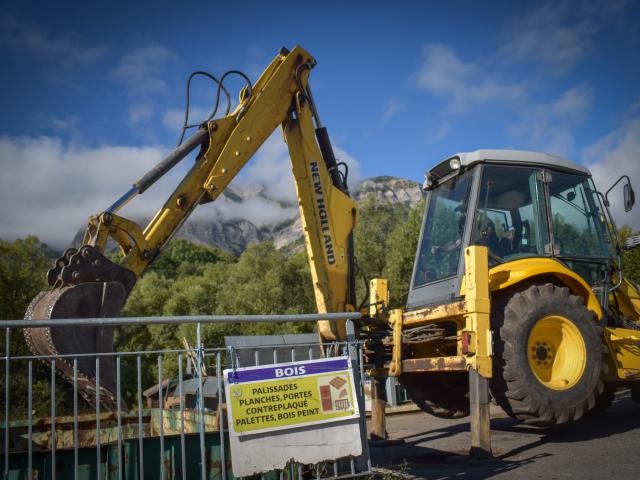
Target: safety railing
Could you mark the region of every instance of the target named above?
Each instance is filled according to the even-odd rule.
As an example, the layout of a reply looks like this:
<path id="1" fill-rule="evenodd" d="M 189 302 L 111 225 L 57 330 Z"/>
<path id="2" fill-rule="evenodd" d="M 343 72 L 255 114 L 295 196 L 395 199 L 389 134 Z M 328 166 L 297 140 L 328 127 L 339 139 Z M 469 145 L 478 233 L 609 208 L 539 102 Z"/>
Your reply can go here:
<path id="1" fill-rule="evenodd" d="M 225 418 L 223 368 L 261 365 L 261 352 L 272 350 L 268 360 L 278 363 L 312 360 L 318 356 L 317 343 L 277 345 L 257 345 L 227 348 L 207 345 L 202 341 L 202 326 L 210 324 L 315 322 L 319 320 L 347 320 L 347 341 L 333 344 L 326 350 L 351 357 L 360 415 L 360 429 L 363 455 L 356 458 L 338 458 L 313 465 L 293 464 L 282 470 L 262 474 L 261 478 L 297 479 L 308 478 L 347 478 L 369 474 L 370 468 L 365 416 L 361 345 L 356 339 L 352 321 L 360 316 L 356 313 L 315 315 L 142 317 L 120 318 L 0 321 L 5 330 L 4 355 L 4 398 L 1 449 L 4 478 L 77 479 L 86 478 L 127 479 L 168 478 L 233 479 Z M 169 349 L 118 351 L 113 353 L 56 355 L 48 356 L 12 354 L 12 333 L 24 328 L 67 326 L 103 326 L 122 327 L 154 324 L 172 325 L 193 324 L 196 331 L 195 346 Z M 105 356 L 115 356 L 115 370 L 117 407 L 114 412 L 101 410 L 100 359 Z M 94 357 L 96 373 L 94 407 L 80 398 L 78 384 L 78 360 L 83 357 Z M 73 382 L 70 386 L 56 375 L 56 362 L 69 361 L 73 366 Z"/>

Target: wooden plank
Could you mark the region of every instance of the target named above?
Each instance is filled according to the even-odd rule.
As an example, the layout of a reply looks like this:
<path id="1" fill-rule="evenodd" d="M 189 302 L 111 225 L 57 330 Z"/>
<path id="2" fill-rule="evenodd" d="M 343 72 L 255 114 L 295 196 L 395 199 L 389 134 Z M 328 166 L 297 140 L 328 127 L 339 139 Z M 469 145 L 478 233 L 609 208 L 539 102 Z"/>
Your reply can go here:
<path id="1" fill-rule="evenodd" d="M 371 440 L 387 440 L 385 409 L 386 405 L 385 378 L 374 377 L 376 378 L 372 378 L 371 419 L 371 430 L 369 435 Z"/>
<path id="2" fill-rule="evenodd" d="M 489 381 L 472 368 L 469 373 L 470 419 L 471 441 L 470 456 L 477 459 L 484 459 L 492 457 L 491 441 L 490 422 Z"/>

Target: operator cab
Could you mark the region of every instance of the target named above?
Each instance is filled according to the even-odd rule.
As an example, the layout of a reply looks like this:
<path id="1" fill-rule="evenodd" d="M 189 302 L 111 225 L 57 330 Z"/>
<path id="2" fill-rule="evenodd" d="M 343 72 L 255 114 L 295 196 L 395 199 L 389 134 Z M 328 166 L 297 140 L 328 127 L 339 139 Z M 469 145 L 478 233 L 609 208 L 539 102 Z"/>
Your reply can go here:
<path id="1" fill-rule="evenodd" d="M 533 152 L 509 150 L 479 150 L 474 152 L 458 154 L 440 163 L 428 172 L 424 187 L 428 194 L 407 307 L 411 309 L 450 302 L 459 296 L 464 267 L 463 249 L 471 244 L 488 246 L 490 267 L 527 257 L 552 257 L 564 263 L 583 277 L 594 289 L 601 286 L 610 269 L 614 257 L 613 238 L 607 227 L 607 211 L 587 169 L 571 161 L 555 156 Z"/>

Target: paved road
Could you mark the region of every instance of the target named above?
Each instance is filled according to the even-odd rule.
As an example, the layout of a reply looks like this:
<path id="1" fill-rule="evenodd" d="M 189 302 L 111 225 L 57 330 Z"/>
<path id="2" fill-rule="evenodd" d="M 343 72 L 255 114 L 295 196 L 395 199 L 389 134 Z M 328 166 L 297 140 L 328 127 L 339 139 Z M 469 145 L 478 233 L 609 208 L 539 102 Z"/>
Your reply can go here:
<path id="1" fill-rule="evenodd" d="M 550 429 L 539 429 L 522 425 L 505 416 L 499 408 L 492 409 L 492 446 L 496 459 L 487 463 L 472 463 L 465 457 L 470 441 L 468 419 L 456 420 L 443 420 L 420 413 L 414 413 L 388 416 L 387 427 L 390 438 L 405 440 L 401 445 L 372 448 L 372 459 L 375 466 L 405 473 L 416 478 L 448 480 L 493 478 L 500 479 L 524 479 L 533 478 L 556 479 L 605 479 L 609 480 L 640 479 L 640 405 L 630 400 L 628 392 L 620 393 L 611 408 L 601 415 L 587 417 L 576 423 Z"/>

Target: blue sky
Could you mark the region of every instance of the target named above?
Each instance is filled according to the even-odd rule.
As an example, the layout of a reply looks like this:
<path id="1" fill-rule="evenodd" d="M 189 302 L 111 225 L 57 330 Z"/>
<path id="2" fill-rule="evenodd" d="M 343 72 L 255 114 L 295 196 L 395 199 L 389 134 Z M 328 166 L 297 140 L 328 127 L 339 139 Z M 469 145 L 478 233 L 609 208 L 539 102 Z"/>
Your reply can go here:
<path id="1" fill-rule="evenodd" d="M 0 238 L 16 238 L 33 232 L 55 245 L 65 243 L 87 216 L 104 208 L 176 143 L 184 100 L 184 83 L 191 70 L 203 69 L 218 75 L 231 68 L 245 71 L 254 81 L 281 46 L 303 45 L 318 59 L 311 81 L 323 123 L 328 127 L 340 156 L 350 161 L 360 178 L 376 175 L 393 175 L 421 181 L 424 171 L 449 154 L 483 148 L 530 149 L 559 154 L 592 167 L 603 189 L 625 171 L 631 175 L 640 194 L 640 1 L 552 2 L 284 2 L 63 2 L 5 1 L 0 9 L 0 62 L 3 72 L 0 94 L 4 115 L 0 116 L 0 162 L 3 172 L 0 187 Z M 286 171 L 286 149 L 275 136 L 238 182 L 260 183 L 275 196 L 291 196 L 292 186 Z M 195 85 L 193 112 L 202 115 L 211 107 L 213 90 L 205 82 Z M 260 217 L 267 223 L 279 215 L 296 214 L 291 209 L 281 213 L 259 205 L 249 213 L 214 210 L 218 215 Z M 180 173 L 180 169 L 148 196 L 154 209 Z M 640 228 L 640 207 L 625 217 L 614 204 L 617 220 Z M 228 86 L 237 92 L 242 82 L 233 79 Z"/>

